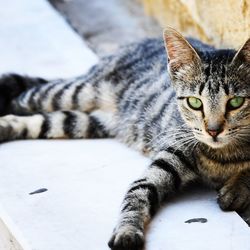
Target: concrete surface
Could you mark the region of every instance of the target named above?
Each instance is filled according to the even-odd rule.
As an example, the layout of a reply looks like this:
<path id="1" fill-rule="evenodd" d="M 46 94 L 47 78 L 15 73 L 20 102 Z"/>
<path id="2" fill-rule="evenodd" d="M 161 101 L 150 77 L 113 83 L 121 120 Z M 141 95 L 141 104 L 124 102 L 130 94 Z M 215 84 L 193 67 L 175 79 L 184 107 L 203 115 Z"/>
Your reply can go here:
<path id="1" fill-rule="evenodd" d="M 121 202 L 129 184 L 141 175 L 149 160 L 138 153 L 113 140 L 95 140 L 55 141 L 28 141 L 7 143 L 0 148 L 0 157 L 2 164 L 0 174 L 1 181 L 0 186 L 0 199 L 3 207 L 15 226 L 24 235 L 21 239 L 28 243 L 29 249 L 38 250 L 108 250 L 107 241 L 117 220 Z M 225 250 L 250 250 L 249 240 L 250 234 L 249 229 L 236 213 L 224 213 L 217 206 L 215 193 L 202 189 L 198 190 L 191 190 L 188 195 L 183 195 L 166 205 L 153 221 L 148 230 L 146 250 L 212 250 L 216 249 Z M 200 217 L 208 219 L 207 223 L 185 223 L 187 220 Z M 29 193 L 45 187 L 48 191 L 30 196 Z"/>
<path id="2" fill-rule="evenodd" d="M 0 8 L 0 31 L 1 37 L 0 41 L 1 55 L 0 72 L 15 72 L 48 78 L 69 77 L 81 74 L 87 70 L 92 65 L 98 61 L 97 57 L 88 49 L 83 41 L 73 30 L 69 28 L 65 20 L 52 9 L 49 3 L 45 0 L 38 0 L 34 1 L 24 0 L 16 0 L 8 1 L 0 0 L 0 4 L 2 4 L 2 8 Z"/>

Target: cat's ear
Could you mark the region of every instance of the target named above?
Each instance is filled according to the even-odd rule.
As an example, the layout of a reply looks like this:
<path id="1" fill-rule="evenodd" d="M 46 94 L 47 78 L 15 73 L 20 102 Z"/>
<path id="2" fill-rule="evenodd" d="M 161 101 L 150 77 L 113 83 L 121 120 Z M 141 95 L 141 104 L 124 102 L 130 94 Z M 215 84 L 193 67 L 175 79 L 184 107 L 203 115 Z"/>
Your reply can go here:
<path id="1" fill-rule="evenodd" d="M 232 61 L 233 62 L 238 61 L 250 63 L 250 37 L 238 51 L 234 57 Z"/>
<path id="2" fill-rule="evenodd" d="M 164 30 L 163 35 L 165 46 L 167 52 L 168 58 L 168 67 L 171 74 L 173 74 L 178 71 L 185 66 L 195 64 L 200 62 L 200 58 L 196 51 L 195 50 L 185 38 L 178 32 L 172 28 L 170 27 L 169 27 Z"/>

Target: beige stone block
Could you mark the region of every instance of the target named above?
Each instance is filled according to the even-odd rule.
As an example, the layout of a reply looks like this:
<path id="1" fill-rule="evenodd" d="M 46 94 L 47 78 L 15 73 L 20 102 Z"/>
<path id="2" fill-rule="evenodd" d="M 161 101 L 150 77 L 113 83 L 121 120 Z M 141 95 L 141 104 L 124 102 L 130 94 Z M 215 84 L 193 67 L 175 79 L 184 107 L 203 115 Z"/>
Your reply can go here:
<path id="1" fill-rule="evenodd" d="M 230 47 L 237 48 L 243 44 L 248 37 L 250 37 L 250 0 L 142 0 L 147 13 L 153 16 L 158 20 L 162 27 L 167 26 L 171 26 L 188 36 L 192 36 L 219 47 Z"/>

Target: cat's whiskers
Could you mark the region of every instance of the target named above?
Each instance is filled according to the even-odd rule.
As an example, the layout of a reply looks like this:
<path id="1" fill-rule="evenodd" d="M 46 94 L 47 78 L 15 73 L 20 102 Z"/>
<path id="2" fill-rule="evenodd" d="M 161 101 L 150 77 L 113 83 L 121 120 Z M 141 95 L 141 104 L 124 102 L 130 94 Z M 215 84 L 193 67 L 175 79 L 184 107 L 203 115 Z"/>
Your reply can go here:
<path id="1" fill-rule="evenodd" d="M 165 130 L 162 132 L 153 137 L 146 145 L 151 144 L 157 140 L 158 138 L 162 136 L 163 137 L 159 140 L 169 138 L 173 137 L 172 138 L 177 135 L 182 135 L 183 133 L 183 137 L 185 132 L 185 136 L 187 132 L 188 132 L 186 128 L 178 128 L 176 129 L 170 129 L 165 131 Z M 176 131 L 176 133 L 172 133 L 174 132 Z M 162 135 L 167 134 L 164 136 Z"/>
<path id="2" fill-rule="evenodd" d="M 181 141 L 189 138 L 193 138 L 193 135 L 184 134 L 182 133 L 178 133 L 177 135 L 177 133 L 173 135 L 169 135 L 163 136 L 159 139 L 158 144 L 162 142 L 163 141 L 164 143 L 168 143 L 172 141 L 176 142 L 180 142 Z"/>
<path id="3" fill-rule="evenodd" d="M 180 142 L 180 145 L 179 146 L 175 148 L 174 152 L 178 151 L 178 150 L 186 145 L 192 146 L 192 143 L 196 143 L 198 141 L 194 138 L 190 138 L 184 141 Z M 194 152 L 193 151 L 193 146 L 191 151 L 189 146 L 188 149 L 188 153 Z M 172 145 L 168 147 L 173 147 L 173 145 Z M 186 153 L 186 150 L 185 151 Z"/>
<path id="4" fill-rule="evenodd" d="M 158 139 L 157 144 L 158 145 L 162 145 L 168 143 L 172 141 L 176 143 L 177 143 L 183 140 L 187 139 L 187 135 L 185 138 L 184 135 L 182 133 L 177 137 L 178 136 L 174 137 L 176 135 L 170 135 L 162 136 L 162 137 Z M 191 139 L 191 136 L 190 137 Z"/>
<path id="5" fill-rule="evenodd" d="M 250 136 L 249 134 L 250 130 L 248 131 L 242 131 L 238 133 L 235 134 L 234 139 L 239 140 L 246 142 L 250 143 L 249 142 L 250 140 Z"/>
<path id="6" fill-rule="evenodd" d="M 191 149 L 190 150 L 192 153 L 195 149 L 200 143 L 197 139 L 196 142 L 195 141 Z"/>
<path id="7" fill-rule="evenodd" d="M 167 145 L 167 148 L 172 147 L 178 146 L 179 149 L 180 147 L 185 145 L 190 142 L 194 140 L 196 141 L 196 139 L 192 136 L 187 136 L 185 137 L 184 137 L 180 139 L 176 140 L 172 143 L 168 141 L 164 140 L 164 141 L 159 143 L 158 146 L 161 148 L 165 148 Z"/>

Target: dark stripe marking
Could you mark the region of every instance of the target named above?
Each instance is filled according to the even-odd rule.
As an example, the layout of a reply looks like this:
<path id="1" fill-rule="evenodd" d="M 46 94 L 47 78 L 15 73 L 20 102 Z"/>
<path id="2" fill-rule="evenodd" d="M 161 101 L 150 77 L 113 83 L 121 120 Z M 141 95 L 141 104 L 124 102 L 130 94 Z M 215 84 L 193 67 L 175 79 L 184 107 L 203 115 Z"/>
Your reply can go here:
<path id="1" fill-rule="evenodd" d="M 186 99 L 186 97 L 180 96 L 178 96 L 177 99 L 180 100 Z"/>
<path id="2" fill-rule="evenodd" d="M 63 95 L 65 92 L 66 91 L 71 87 L 74 82 L 70 82 L 70 83 L 63 86 L 62 85 L 62 89 L 61 89 L 56 93 L 54 95 L 52 102 L 52 106 L 54 111 L 59 110 L 61 105 L 61 99 Z"/>
<path id="3" fill-rule="evenodd" d="M 24 139 L 27 138 L 28 134 L 28 129 L 26 128 L 24 128 L 19 137 L 22 139 L 23 137 Z"/>
<path id="4" fill-rule="evenodd" d="M 190 162 L 190 161 L 184 154 L 181 150 L 177 150 L 172 147 L 168 147 L 165 151 L 170 153 L 173 154 L 178 157 L 178 158 L 184 166 L 193 171 L 196 169 L 193 163 Z"/>
<path id="5" fill-rule="evenodd" d="M 41 125 L 41 130 L 39 135 L 38 138 L 42 139 L 46 139 L 47 137 L 47 133 L 49 130 L 51 125 L 50 122 L 49 116 L 44 116 L 44 120 L 42 126 Z"/>
<path id="6" fill-rule="evenodd" d="M 53 83 L 49 85 L 45 85 L 45 87 L 41 90 L 40 95 L 37 102 L 37 109 L 40 111 L 44 110 L 43 109 L 42 105 L 43 101 L 47 99 L 47 95 L 48 96 L 50 91 L 56 87 L 59 82 L 54 82 L 56 83 Z"/>
<path id="7" fill-rule="evenodd" d="M 76 87 L 72 96 L 72 103 L 73 109 L 77 109 L 79 107 L 78 100 L 78 96 L 79 94 L 85 86 L 86 84 L 87 83 L 83 83 L 77 86 Z"/>
<path id="8" fill-rule="evenodd" d="M 148 179 L 145 178 L 141 178 L 143 179 L 139 179 L 133 182 L 132 184 L 135 184 L 146 181 Z"/>
<path id="9" fill-rule="evenodd" d="M 170 173 L 173 178 L 173 182 L 174 184 L 175 190 L 178 190 L 180 188 L 181 184 L 181 179 L 178 173 L 171 164 L 170 164 L 163 159 L 157 159 L 159 160 L 155 160 L 151 165 L 152 166 L 156 166 L 164 170 L 165 171 Z"/>
<path id="10" fill-rule="evenodd" d="M 130 193 L 139 189 L 147 189 L 148 191 L 148 198 L 147 196 L 150 206 L 149 210 L 150 214 L 151 217 L 155 215 L 156 212 L 159 207 L 159 198 L 157 189 L 153 184 L 149 183 L 144 183 L 146 184 L 139 184 L 129 189 L 127 193 L 129 194 Z"/>
<path id="11" fill-rule="evenodd" d="M 200 84 L 199 93 L 199 95 L 202 95 L 202 91 L 203 91 L 205 86 L 205 82 L 204 82 Z"/>
<path id="12" fill-rule="evenodd" d="M 65 113 L 65 118 L 63 124 L 63 126 L 64 134 L 70 138 L 75 138 L 75 127 L 77 123 L 77 115 L 74 113 L 70 111 L 63 111 L 64 115 Z"/>
<path id="13" fill-rule="evenodd" d="M 34 87 L 34 88 L 29 91 L 31 91 L 28 102 L 27 106 L 30 108 L 28 109 L 35 110 L 36 106 L 36 104 L 34 98 L 39 90 L 39 87 L 41 86 L 38 86 Z"/>
<path id="14" fill-rule="evenodd" d="M 89 123 L 87 131 L 87 138 L 104 138 L 108 137 L 108 134 L 104 126 L 96 117 L 89 115 Z"/>

